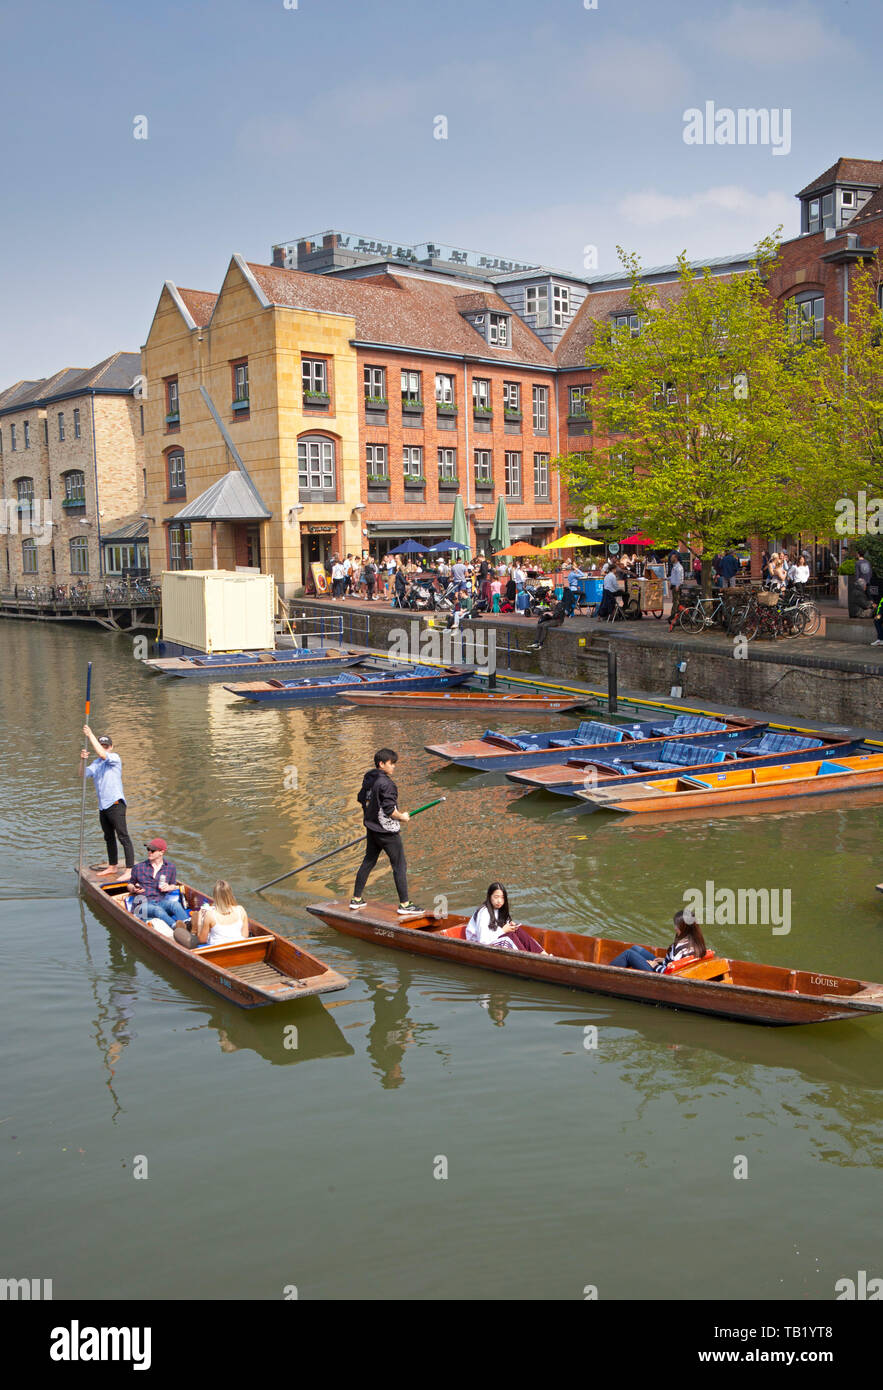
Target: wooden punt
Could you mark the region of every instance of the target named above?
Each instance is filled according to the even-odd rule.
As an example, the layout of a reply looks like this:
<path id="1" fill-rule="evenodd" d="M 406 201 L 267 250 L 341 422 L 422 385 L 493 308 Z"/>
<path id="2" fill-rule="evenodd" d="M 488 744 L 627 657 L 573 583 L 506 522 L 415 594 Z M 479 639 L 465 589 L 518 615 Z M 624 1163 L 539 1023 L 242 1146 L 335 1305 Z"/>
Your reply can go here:
<path id="1" fill-rule="evenodd" d="M 586 699 L 558 698 L 518 693 L 455 690 L 438 692 L 385 692 L 353 689 L 339 693 L 338 699 L 367 707 L 392 708 L 425 712 L 441 712 L 452 716 L 478 714 L 510 714 L 514 716 L 525 714 L 556 714 L 582 708 Z"/>
<path id="2" fill-rule="evenodd" d="M 462 684 L 474 674 L 474 667 L 455 667 L 451 666 L 407 671 L 373 671 L 363 675 L 356 672 L 340 673 L 339 681 L 308 678 L 298 681 L 269 680 L 225 685 L 224 689 L 238 697 L 256 703 L 282 703 L 313 700 L 333 699 L 345 691 L 353 691 L 363 686 L 382 691 L 416 689 L 438 690 Z"/>
<path id="3" fill-rule="evenodd" d="M 127 882 L 109 881 L 84 868 L 79 876 L 84 897 L 97 909 L 164 960 L 179 966 L 185 973 L 222 997 L 246 1009 L 291 1001 L 344 989 L 350 981 L 289 940 L 249 917 L 250 937 L 240 942 L 190 950 L 158 932 L 126 910 L 125 899 L 130 890 Z M 181 889 L 190 908 L 195 909 L 212 901 L 210 897 L 182 883 Z"/>
<path id="4" fill-rule="evenodd" d="M 549 956 L 503 950 L 465 940 L 466 916 L 451 914 L 439 920 L 430 914 L 402 920 L 391 906 L 371 901 L 359 912 L 350 911 L 346 902 L 333 901 L 310 904 L 307 910 L 341 932 L 386 947 L 464 965 L 601 994 L 766 1025 L 805 1024 L 883 1013 L 883 984 L 725 958 L 706 959 L 671 975 L 612 966 L 607 963 L 633 942 L 526 926 Z M 664 954 L 663 948 L 651 948 L 658 957 Z"/>
<path id="5" fill-rule="evenodd" d="M 758 801 L 786 800 L 846 793 L 856 789 L 883 785 L 883 754 L 866 753 L 795 763 L 781 763 L 768 767 L 739 767 L 722 771 L 712 768 L 702 770 L 701 776 L 692 770 L 681 775 L 644 781 L 633 786 L 599 787 L 576 793 L 588 809 L 607 810 L 627 814 L 671 813 L 694 808 L 713 808 L 754 803 Z"/>
<path id="6" fill-rule="evenodd" d="M 473 771 L 493 771 L 506 772 L 560 763 L 565 758 L 606 756 L 615 757 L 639 743 L 646 746 L 645 756 L 652 758 L 655 750 L 664 740 L 676 738 L 688 743 L 705 741 L 709 739 L 737 744 L 762 735 L 768 728 L 767 724 L 731 717 L 707 721 L 715 727 L 709 730 L 679 729 L 675 718 L 656 719 L 615 726 L 615 733 L 622 733 L 619 741 L 609 735 L 614 726 L 607 725 L 603 717 L 586 719 L 576 728 L 535 733 L 527 731 L 509 736 L 489 729 L 481 738 L 449 743 L 424 746 L 426 751 L 452 765 Z M 608 735 L 603 742 L 594 735 L 592 742 L 576 743 L 583 727 L 599 724 Z"/>
<path id="7" fill-rule="evenodd" d="M 334 673 L 354 666 L 364 661 L 364 654 L 353 650 L 324 649 L 279 649 L 273 652 L 249 653 L 231 653 L 228 660 L 217 654 L 211 657 L 180 657 L 154 658 L 143 663 L 152 671 L 177 678 L 203 681 L 227 680 L 259 671 L 283 672 L 289 677 Z"/>
<path id="8" fill-rule="evenodd" d="M 652 780 L 657 783 L 666 770 L 634 771 L 632 763 L 648 757 L 648 752 L 640 753 L 644 744 L 632 744 L 623 749 L 624 756 L 621 761 L 611 762 L 608 749 L 598 758 L 579 757 L 567 762 L 507 773 L 507 780 L 524 789 L 526 794 L 538 790 L 575 799 L 583 790 L 599 787 L 626 788 Z M 732 757 L 739 757 L 738 765 L 728 761 L 727 767 L 747 768 L 780 766 L 785 755 L 791 763 L 836 758 L 856 753 L 863 747 L 863 740 L 832 740 L 822 740 L 822 746 L 793 752 L 784 755 L 780 752 L 747 755 L 743 748 L 733 744 Z M 692 764 L 670 765 L 672 776 L 688 776 L 704 778 L 710 773 L 720 772 L 723 765 L 700 760 Z M 696 740 L 696 748 L 718 748 L 713 735 L 707 735 L 704 742 Z M 729 745 L 721 742 L 720 747 L 729 753 Z"/>

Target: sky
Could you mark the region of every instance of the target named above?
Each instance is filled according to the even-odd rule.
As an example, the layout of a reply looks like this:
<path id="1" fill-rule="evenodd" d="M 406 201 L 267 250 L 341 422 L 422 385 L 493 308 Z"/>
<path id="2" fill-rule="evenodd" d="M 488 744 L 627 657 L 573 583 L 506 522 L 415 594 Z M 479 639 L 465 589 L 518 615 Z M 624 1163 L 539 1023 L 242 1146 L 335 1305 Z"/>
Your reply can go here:
<path id="1" fill-rule="evenodd" d="M 786 237 L 799 231 L 795 193 L 841 156 L 883 158 L 879 94 L 883 9 L 878 0 L 754 4 L 688 0 L 509 0 L 226 0 L 13 4 L 0 0 L 0 109 L 5 174 L 0 217 L 0 387 L 142 346 L 164 281 L 217 291 L 232 253 L 267 263 L 272 244 L 332 228 L 402 243 L 433 241 L 588 274 L 618 270 L 617 245 L 638 254 L 645 267 L 670 261 L 683 249 L 694 259 L 743 252 L 782 223 Z M 767 144 L 685 144 L 685 111 L 768 109 L 791 138 Z"/>

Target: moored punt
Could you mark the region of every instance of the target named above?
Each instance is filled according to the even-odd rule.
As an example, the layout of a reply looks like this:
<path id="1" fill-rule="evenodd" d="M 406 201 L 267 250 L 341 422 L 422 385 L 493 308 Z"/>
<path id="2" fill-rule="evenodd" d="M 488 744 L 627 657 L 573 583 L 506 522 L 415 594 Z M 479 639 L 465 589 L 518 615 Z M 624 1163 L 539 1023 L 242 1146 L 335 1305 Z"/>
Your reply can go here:
<path id="1" fill-rule="evenodd" d="M 79 875 L 84 895 L 90 903 L 158 956 L 178 966 L 187 974 L 217 994 L 244 1008 L 254 1008 L 341 990 L 349 983 L 347 979 L 289 940 L 249 917 L 250 938 L 225 945 L 198 947 L 192 951 L 134 916 L 125 905 L 131 886 L 126 882 L 109 882 L 84 868 Z M 187 906 L 193 910 L 212 901 L 208 896 L 182 883 L 180 887 Z"/>
<path id="2" fill-rule="evenodd" d="M 575 799 L 582 791 L 597 787 L 625 787 L 659 778 L 661 774 L 703 776 L 710 771 L 719 771 L 724 762 L 744 768 L 780 765 L 784 756 L 794 763 L 853 754 L 863 749 L 863 740 L 838 740 L 823 738 L 797 740 L 812 746 L 757 753 L 743 743 L 719 744 L 712 734 L 696 740 L 655 740 L 655 750 L 639 742 L 621 750 L 600 750 L 597 757 L 577 757 L 563 764 L 555 764 L 508 773 L 506 778 L 528 793 L 539 790 Z M 787 736 L 776 736 L 783 742 Z M 611 759 L 611 751 L 618 755 Z"/>
<path id="3" fill-rule="evenodd" d="M 291 648 L 255 653 L 243 652 L 151 659 L 142 664 L 157 673 L 190 680 L 226 680 L 267 668 L 290 675 L 317 675 L 336 672 L 356 665 L 364 660 L 364 653 L 334 648 Z"/>
<path id="4" fill-rule="evenodd" d="M 462 684 L 474 674 L 474 667 L 441 667 L 415 666 L 392 671 L 373 671 L 362 674 L 348 671 L 326 680 L 322 678 L 309 678 L 298 681 L 273 680 L 237 683 L 223 687 L 229 692 L 248 701 L 263 703 L 282 703 L 336 698 L 346 689 L 368 688 L 381 691 L 412 690 L 438 690 Z"/>
<path id="5" fill-rule="evenodd" d="M 456 690 L 437 692 L 383 692 L 355 688 L 340 692 L 339 699 L 364 706 L 446 713 L 453 716 L 492 713 L 500 713 L 518 716 L 525 714 L 557 714 L 580 708 L 586 701 L 507 692 L 473 691 Z"/>
<path id="6" fill-rule="evenodd" d="M 465 940 L 466 916 L 451 914 L 439 920 L 430 914 L 401 921 L 393 907 L 370 901 L 364 910 L 352 913 L 345 902 L 332 901 L 310 904 L 307 911 L 346 934 L 390 948 L 585 991 L 769 1025 L 801 1024 L 883 1013 L 883 984 L 719 957 L 706 958 L 671 975 L 611 966 L 608 962 L 633 943 L 563 931 L 525 927 L 549 955 L 510 951 Z M 664 955 L 662 948 L 653 950 L 657 957 Z"/>
<path id="7" fill-rule="evenodd" d="M 591 810 L 608 810 L 625 814 L 652 814 L 663 811 L 667 814 L 694 809 L 748 805 L 760 801 L 791 801 L 806 797 L 847 793 L 855 789 L 883 786 L 883 753 L 863 753 L 797 763 L 793 762 L 753 768 L 742 766 L 720 771 L 715 768 L 685 771 L 679 776 L 650 779 L 634 786 L 598 787 L 578 792 L 577 796 Z"/>
<path id="8" fill-rule="evenodd" d="M 649 759 L 665 739 L 681 739 L 691 742 L 711 737 L 726 743 L 742 743 L 762 735 L 769 726 L 735 718 L 717 719 L 703 716 L 682 714 L 672 719 L 643 721 L 631 724 L 614 725 L 586 719 L 575 728 L 539 733 L 524 731 L 509 736 L 489 729 L 480 739 L 424 746 L 427 751 L 453 765 L 476 771 L 512 771 L 561 762 L 581 755 L 621 757 L 625 748 L 641 742 Z"/>

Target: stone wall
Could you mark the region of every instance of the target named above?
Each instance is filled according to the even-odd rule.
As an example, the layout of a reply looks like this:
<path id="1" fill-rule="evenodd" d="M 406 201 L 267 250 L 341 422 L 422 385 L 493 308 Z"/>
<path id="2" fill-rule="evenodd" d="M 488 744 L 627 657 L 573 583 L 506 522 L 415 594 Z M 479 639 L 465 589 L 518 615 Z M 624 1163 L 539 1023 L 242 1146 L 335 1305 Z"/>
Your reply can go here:
<path id="1" fill-rule="evenodd" d="M 552 682 L 578 681 L 606 694 L 609 646 L 616 650 L 619 688 L 667 699 L 674 683 L 682 684 L 684 705 L 708 703 L 759 710 L 785 722 L 827 723 L 869 728 L 883 727 L 883 666 L 860 658 L 825 655 L 822 643 L 819 656 L 790 653 L 783 645 L 766 649 L 753 644 L 746 659 L 735 659 L 729 647 L 716 651 L 708 639 L 686 639 L 675 643 L 665 635 L 625 633 L 620 626 L 607 632 L 581 631 L 575 627 L 550 631 L 540 653 L 527 650 L 536 629 L 533 621 L 517 625 L 511 622 L 475 624 L 477 634 L 496 635 L 496 673 L 522 675 Z M 301 613 L 335 619 L 340 612 L 344 620 L 344 640 L 386 649 L 392 633 L 418 621 L 420 633 L 427 628 L 422 615 L 383 607 L 369 614 L 345 602 L 334 605 L 295 600 L 292 621 Z M 676 676 L 675 663 L 686 660 L 686 670 Z"/>

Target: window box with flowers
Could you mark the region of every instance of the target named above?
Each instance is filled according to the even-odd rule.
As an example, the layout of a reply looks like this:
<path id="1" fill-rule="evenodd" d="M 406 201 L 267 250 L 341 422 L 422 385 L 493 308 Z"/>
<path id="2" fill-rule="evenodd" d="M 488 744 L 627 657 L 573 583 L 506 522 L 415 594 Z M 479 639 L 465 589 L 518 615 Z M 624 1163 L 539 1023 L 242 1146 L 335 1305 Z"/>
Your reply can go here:
<path id="1" fill-rule="evenodd" d="M 426 481 L 425 476 L 407 475 L 404 479 L 404 485 L 405 489 L 416 490 L 420 490 L 424 489 Z"/>
<path id="2" fill-rule="evenodd" d="M 364 400 L 366 409 L 371 410 L 386 411 L 388 408 L 388 398 L 381 396 L 365 396 Z"/>
<path id="3" fill-rule="evenodd" d="M 304 408 L 328 410 L 330 404 L 330 394 L 327 392 L 315 391 L 304 391 L 303 396 Z"/>
<path id="4" fill-rule="evenodd" d="M 437 414 L 447 416 L 456 416 L 458 412 L 457 406 L 453 403 L 437 402 L 436 405 Z"/>
<path id="5" fill-rule="evenodd" d="M 179 412 L 174 412 L 172 413 L 168 413 L 165 417 L 165 422 L 167 429 L 177 429 L 180 424 L 180 416 Z"/>
<path id="6" fill-rule="evenodd" d="M 232 400 L 231 407 L 236 417 L 248 414 L 250 410 L 250 401 L 248 397 Z"/>
<path id="7" fill-rule="evenodd" d="M 440 491 L 459 491 L 460 484 L 458 477 L 448 477 L 440 477 L 438 481 L 438 486 Z"/>
<path id="8" fill-rule="evenodd" d="M 66 511 L 85 511 L 86 503 L 84 497 L 80 498 L 75 496 L 63 498 L 61 502 L 62 509 Z"/>
<path id="9" fill-rule="evenodd" d="M 476 418 L 488 418 L 492 416 L 493 412 L 493 408 L 490 406 L 486 406 L 474 404 L 473 407 L 473 413 Z"/>
<path id="10" fill-rule="evenodd" d="M 521 422 L 522 418 L 523 418 L 522 411 L 516 409 L 504 408 L 504 420 L 507 422 Z"/>

